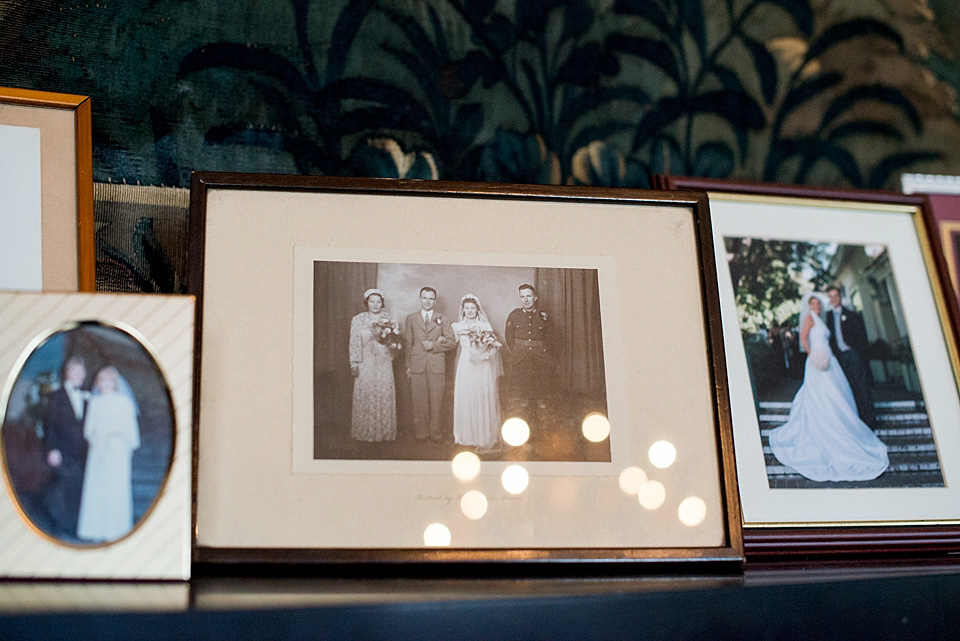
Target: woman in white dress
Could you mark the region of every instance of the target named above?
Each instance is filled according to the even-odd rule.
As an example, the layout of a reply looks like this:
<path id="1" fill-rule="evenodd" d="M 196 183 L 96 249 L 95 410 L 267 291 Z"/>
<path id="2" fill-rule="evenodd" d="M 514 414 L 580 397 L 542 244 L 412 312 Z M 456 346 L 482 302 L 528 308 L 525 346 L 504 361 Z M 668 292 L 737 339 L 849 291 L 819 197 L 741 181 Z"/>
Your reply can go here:
<path id="1" fill-rule="evenodd" d="M 383 310 L 386 298 L 380 289 L 368 289 L 364 294 L 367 311 L 354 316 L 351 322 L 349 352 L 351 371 L 355 378 L 353 391 L 351 435 L 355 440 L 369 442 L 391 441 L 396 439 L 397 433 L 395 387 L 393 367 L 394 354 L 401 344 L 398 323 L 394 318 Z"/>
<path id="2" fill-rule="evenodd" d="M 115 367 L 109 365 L 97 373 L 85 417 L 83 433 L 89 444 L 79 510 L 78 537 L 83 540 L 94 542 L 114 541 L 126 535 L 133 529 L 132 454 L 141 445 L 138 421 L 138 408 L 131 389 Z"/>
<path id="3" fill-rule="evenodd" d="M 850 385 L 829 345 L 830 330 L 820 316 L 822 304 L 817 295 L 811 295 L 808 303 L 809 313 L 802 322 L 800 340 L 807 354 L 803 383 L 793 401 L 787 422 L 770 432 L 769 440 L 772 451 L 778 460 L 813 481 L 858 481 L 875 479 L 889 467 L 887 447 L 859 417 Z"/>
<path id="4" fill-rule="evenodd" d="M 478 452 L 491 451 L 497 447 L 501 424 L 498 379 L 503 372 L 501 360 L 498 350 L 500 344 L 477 297 L 469 294 L 461 299 L 459 321 L 451 325 L 459 345 L 454 392 L 454 439 L 457 444 L 477 447 Z"/>

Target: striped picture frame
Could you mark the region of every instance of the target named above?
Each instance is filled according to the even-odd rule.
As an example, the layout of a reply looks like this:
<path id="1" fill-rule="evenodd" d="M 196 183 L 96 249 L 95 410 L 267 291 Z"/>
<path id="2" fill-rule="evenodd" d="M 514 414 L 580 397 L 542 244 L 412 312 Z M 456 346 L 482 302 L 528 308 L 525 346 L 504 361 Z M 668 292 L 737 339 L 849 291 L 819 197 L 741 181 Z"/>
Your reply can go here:
<path id="1" fill-rule="evenodd" d="M 0 441 L 5 494 L 0 499 L 0 577 L 74 579 L 185 580 L 190 577 L 190 537 L 192 486 L 192 408 L 194 300 L 191 296 L 115 294 L 0 292 L 0 372 L 3 425 Z M 56 412 L 58 392 L 77 415 L 64 419 Z M 83 369 L 82 384 L 69 385 Z"/>

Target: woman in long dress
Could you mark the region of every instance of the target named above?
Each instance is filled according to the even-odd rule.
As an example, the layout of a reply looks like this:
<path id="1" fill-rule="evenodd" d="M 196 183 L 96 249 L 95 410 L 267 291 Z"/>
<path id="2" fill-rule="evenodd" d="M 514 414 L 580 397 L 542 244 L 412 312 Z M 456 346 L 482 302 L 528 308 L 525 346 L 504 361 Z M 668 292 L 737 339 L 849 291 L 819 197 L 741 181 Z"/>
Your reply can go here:
<path id="1" fill-rule="evenodd" d="M 830 330 L 820 316 L 822 305 L 819 298 L 814 295 L 809 298 L 809 313 L 802 323 L 800 340 L 807 354 L 803 383 L 793 401 L 787 422 L 770 432 L 769 440 L 772 451 L 780 462 L 792 468 L 805 477 L 815 481 L 858 481 L 875 479 L 889 467 L 887 447 L 859 417 L 850 385 L 829 345 Z"/>
<path id="2" fill-rule="evenodd" d="M 354 316 L 351 322 L 349 352 L 351 371 L 355 378 L 353 391 L 351 435 L 355 440 L 370 442 L 395 440 L 397 435 L 395 388 L 393 365 L 394 353 L 401 348 L 399 325 L 395 319 L 383 310 L 386 298 L 380 289 L 368 289 L 364 294 L 367 311 Z"/>
<path id="3" fill-rule="evenodd" d="M 499 442 L 498 437 L 501 425 L 498 379 L 503 372 L 498 349 L 500 344 L 477 297 L 468 294 L 461 299 L 459 321 L 451 325 L 459 345 L 454 392 L 454 439 L 457 444 L 475 446 L 479 452 L 494 450 Z"/>
<path id="4" fill-rule="evenodd" d="M 82 540 L 94 542 L 114 541 L 126 535 L 133 529 L 132 454 L 140 445 L 137 405 L 131 389 L 115 367 L 109 366 L 99 370 L 94 380 L 93 392 L 88 404 L 83 429 L 84 437 L 89 443 L 79 511 L 78 536 Z"/>

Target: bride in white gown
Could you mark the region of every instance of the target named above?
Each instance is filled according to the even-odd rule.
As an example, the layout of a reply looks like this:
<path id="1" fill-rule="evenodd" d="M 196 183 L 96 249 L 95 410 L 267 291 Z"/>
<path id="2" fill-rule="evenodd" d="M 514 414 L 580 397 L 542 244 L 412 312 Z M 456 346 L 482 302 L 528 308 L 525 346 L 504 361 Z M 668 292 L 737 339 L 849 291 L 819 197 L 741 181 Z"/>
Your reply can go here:
<path id="1" fill-rule="evenodd" d="M 500 427 L 500 407 L 498 387 L 498 379 L 503 371 L 498 349 L 499 342 L 477 297 L 469 294 L 461 299 L 459 321 L 451 324 L 459 345 L 454 392 L 454 439 L 457 444 L 477 447 L 478 452 L 489 451 L 497 447 Z"/>
<path id="2" fill-rule="evenodd" d="M 132 389 L 115 367 L 109 366 L 100 370 L 95 378 L 93 394 L 88 404 L 83 431 L 89 445 L 79 511 L 78 537 L 91 542 L 113 541 L 123 537 L 133 529 L 132 462 L 133 451 L 140 447 L 138 408 Z"/>
<path id="3" fill-rule="evenodd" d="M 819 297 L 812 295 L 808 303 L 810 312 L 802 323 L 800 339 L 807 354 L 803 383 L 794 398 L 787 422 L 770 432 L 769 442 L 776 459 L 813 481 L 858 481 L 875 479 L 888 468 L 887 447 L 859 417 L 850 385 L 829 345 L 830 330 L 820 316 L 822 305 Z"/>

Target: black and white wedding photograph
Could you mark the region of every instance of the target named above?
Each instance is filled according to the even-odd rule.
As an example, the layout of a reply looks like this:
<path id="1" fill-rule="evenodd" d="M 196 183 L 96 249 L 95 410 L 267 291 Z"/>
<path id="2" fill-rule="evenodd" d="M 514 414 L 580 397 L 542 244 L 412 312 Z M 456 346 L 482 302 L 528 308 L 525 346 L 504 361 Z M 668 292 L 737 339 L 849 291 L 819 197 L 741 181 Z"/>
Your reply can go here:
<path id="1" fill-rule="evenodd" d="M 598 273 L 596 269 L 328 261 L 313 261 L 313 459 L 450 460 L 458 451 L 472 451 L 483 460 L 610 462 L 610 439 L 585 437 L 585 425 L 608 420 Z"/>
<path id="2" fill-rule="evenodd" d="M 763 448 L 767 479 L 770 489 L 809 488 L 911 488 L 944 486 L 943 474 L 899 292 L 887 246 L 726 236 L 724 241 Z"/>
<path id="3" fill-rule="evenodd" d="M 156 362 L 142 343 L 121 328 L 91 322 L 78 324 L 52 333 L 41 341 L 26 358 L 13 383 L 4 410 L 2 433 L 7 477 L 22 517 L 40 532 L 58 542 L 74 546 L 93 546 L 115 542 L 129 535 L 146 516 L 158 498 L 169 474 L 174 444 L 174 418 L 169 391 Z"/>

